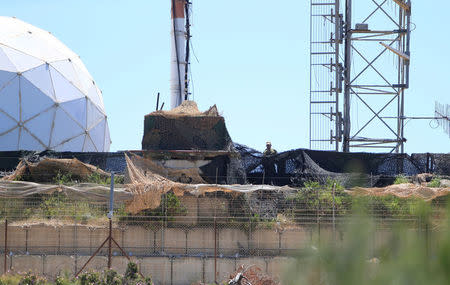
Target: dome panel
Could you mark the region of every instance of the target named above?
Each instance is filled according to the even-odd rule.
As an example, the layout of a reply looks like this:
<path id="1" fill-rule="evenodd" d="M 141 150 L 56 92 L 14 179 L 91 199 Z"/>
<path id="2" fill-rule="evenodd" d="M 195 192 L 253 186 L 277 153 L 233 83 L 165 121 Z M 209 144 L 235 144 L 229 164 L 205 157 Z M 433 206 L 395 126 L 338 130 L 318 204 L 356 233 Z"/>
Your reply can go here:
<path id="1" fill-rule="evenodd" d="M 97 124 L 102 120 L 105 119 L 105 115 L 89 100 L 88 99 L 87 108 L 87 128 L 90 129 Z"/>
<path id="2" fill-rule="evenodd" d="M 86 152 L 96 152 L 98 151 L 95 146 L 94 144 L 89 136 L 86 136 L 86 138 L 83 151 Z"/>
<path id="3" fill-rule="evenodd" d="M 48 148 L 50 143 L 50 138 L 53 120 L 54 120 L 56 108 L 53 108 L 49 110 L 40 114 L 40 115 L 25 123 L 25 127 L 29 132 L 35 136 Z"/>
<path id="4" fill-rule="evenodd" d="M 100 98 L 101 96 L 100 91 L 94 84 L 89 90 L 88 92 L 88 96 L 97 107 L 103 112 L 103 103 L 101 99 Z"/>
<path id="5" fill-rule="evenodd" d="M 5 53 L 16 68 L 18 72 L 23 72 L 38 66 L 44 64 L 45 62 L 39 59 L 16 50 L 6 46 L 1 47 Z"/>
<path id="6" fill-rule="evenodd" d="M 9 115 L 13 118 L 18 122 L 20 121 L 20 111 L 19 88 L 19 79 L 20 78 L 16 77 L 7 84 L 0 92 L 0 110 L 1 110 Z"/>
<path id="7" fill-rule="evenodd" d="M 26 79 L 22 77 L 19 77 L 20 81 L 21 100 L 22 114 L 22 122 L 28 120 L 42 112 L 47 110 L 56 104 L 55 102 L 34 85 L 32 84 Z"/>
<path id="8" fill-rule="evenodd" d="M 54 68 L 64 77 L 72 84 L 76 86 L 81 91 L 86 95 L 87 95 L 87 91 L 85 93 L 82 87 L 78 78 L 78 76 L 71 62 L 67 59 L 64 60 L 51 63 L 51 66 Z"/>
<path id="9" fill-rule="evenodd" d="M 17 76 L 17 73 L 9 72 L 1 70 L 0 71 L 0 91 L 13 79 Z"/>
<path id="10" fill-rule="evenodd" d="M 73 100 L 85 97 L 86 95 L 84 94 L 77 88 L 58 71 L 54 68 L 50 66 L 50 71 L 55 92 L 55 96 L 58 102 L 64 102 Z"/>
<path id="11" fill-rule="evenodd" d="M 96 147 L 97 150 L 101 150 L 104 149 L 105 126 L 105 120 L 102 120 L 101 122 L 94 127 L 89 131 L 89 135 L 93 142 Z"/>
<path id="12" fill-rule="evenodd" d="M 110 147 L 111 142 L 109 128 L 107 120 L 105 120 L 105 130 L 104 145 L 104 149 L 109 149 Z"/>
<path id="13" fill-rule="evenodd" d="M 93 84 L 93 80 L 91 76 L 84 67 L 80 67 L 80 64 L 77 64 L 77 62 L 81 62 L 78 58 L 76 59 L 72 59 L 72 61 L 73 67 L 78 76 L 79 81 L 80 83 L 81 89 L 86 95 Z"/>
<path id="14" fill-rule="evenodd" d="M 54 46 L 53 41 L 44 41 L 39 37 L 43 34 L 36 31 L 28 31 L 16 37 L 10 38 L 6 41 L 6 45 L 13 47 L 20 52 L 41 60 L 49 62 L 63 59 L 67 57 L 64 53 L 59 50 Z M 32 34 L 36 32 L 36 35 Z"/>
<path id="15" fill-rule="evenodd" d="M 16 67 L 11 61 L 2 49 L 2 47 L 0 44 L 0 69 L 3 71 L 7 71 L 17 73 L 18 71 Z"/>
<path id="16" fill-rule="evenodd" d="M 37 88 L 40 90 L 49 97 L 55 99 L 54 91 L 52 82 L 49 69 L 49 65 L 45 64 L 43 65 L 42 65 L 27 71 L 22 74 L 23 78 L 24 77 Z"/>
<path id="17" fill-rule="evenodd" d="M 69 114 L 69 116 L 77 122 L 81 127 L 85 129 L 87 128 L 86 124 L 87 116 L 86 110 L 87 106 L 87 98 L 80 98 L 82 99 L 78 99 L 71 101 L 61 103 L 60 107 Z"/>
<path id="18" fill-rule="evenodd" d="M 0 149 L 4 151 L 13 151 L 18 149 L 19 130 L 19 126 L 17 128 L 5 134 L 0 136 Z"/>
<path id="19" fill-rule="evenodd" d="M 65 113 L 62 108 L 57 108 L 56 115 L 55 114 L 54 124 L 52 132 L 51 146 L 54 147 L 66 142 L 67 141 L 78 136 L 79 135 L 86 132 L 82 128 Z"/>
<path id="20" fill-rule="evenodd" d="M 22 128 L 21 127 L 21 131 L 19 143 L 19 149 L 22 150 L 30 150 L 41 151 L 45 150 L 45 147 L 29 133 L 26 129 Z"/>
<path id="21" fill-rule="evenodd" d="M 54 148 L 57 151 L 67 151 L 68 149 L 74 152 L 82 152 L 86 135 L 84 134 L 82 134 Z"/>
<path id="22" fill-rule="evenodd" d="M 0 134 L 2 134 L 18 126 L 17 122 L 12 119 L 5 114 L 1 112 L 0 113 L 0 123 L 1 121 L 0 128 Z"/>

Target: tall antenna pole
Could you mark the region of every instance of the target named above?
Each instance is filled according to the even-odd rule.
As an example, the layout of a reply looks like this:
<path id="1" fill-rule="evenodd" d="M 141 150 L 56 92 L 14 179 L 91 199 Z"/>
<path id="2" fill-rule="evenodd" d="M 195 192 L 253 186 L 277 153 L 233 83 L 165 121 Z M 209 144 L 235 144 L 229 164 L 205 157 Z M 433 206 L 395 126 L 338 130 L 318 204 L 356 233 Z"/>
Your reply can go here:
<path id="1" fill-rule="evenodd" d="M 345 82 L 344 89 L 344 105 L 343 128 L 343 152 L 350 152 L 350 130 L 351 126 L 350 115 L 350 103 L 351 81 L 351 57 L 352 35 L 352 0 L 346 0 L 345 25 L 345 48 L 344 71 L 344 78 Z"/>
<path id="2" fill-rule="evenodd" d="M 189 94 L 189 77 L 190 57 L 190 37 L 191 39 L 190 28 L 191 24 L 190 23 L 190 7 L 193 3 L 188 0 L 187 0 L 185 4 L 185 8 L 186 26 L 185 24 L 186 30 L 186 42 L 185 67 L 184 82 L 185 86 L 184 93 L 184 100 L 188 100 Z"/>
<path id="3" fill-rule="evenodd" d="M 185 11 L 188 4 L 186 0 L 171 0 L 172 6 L 172 11 L 171 15 L 172 21 L 172 43 L 171 66 L 171 107 L 172 109 L 180 105 L 182 101 L 187 100 L 187 76 L 188 64 L 187 60 L 190 58 L 186 54 L 186 30 Z M 186 84 L 182 84 L 184 80 Z"/>

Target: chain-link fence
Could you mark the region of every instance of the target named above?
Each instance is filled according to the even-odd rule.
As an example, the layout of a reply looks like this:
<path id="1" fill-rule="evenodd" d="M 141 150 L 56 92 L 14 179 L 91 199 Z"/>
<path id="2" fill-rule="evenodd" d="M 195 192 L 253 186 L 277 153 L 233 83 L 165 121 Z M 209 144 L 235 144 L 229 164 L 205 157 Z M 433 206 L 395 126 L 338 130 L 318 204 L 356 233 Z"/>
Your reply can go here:
<path id="1" fill-rule="evenodd" d="M 1 262 L 3 270 L 16 272 L 32 270 L 44 275 L 53 276 L 65 271 L 75 274 L 82 270 L 102 270 L 110 266 L 120 271 L 124 271 L 129 258 L 137 262 L 143 275 L 152 275 L 157 284 L 187 284 L 198 281 L 209 282 L 224 280 L 242 264 L 254 264 L 271 275 L 281 275 L 283 265 L 290 263 L 290 258 L 319 242 L 343 242 L 347 237 L 347 227 L 356 216 L 371 216 L 376 228 L 375 234 L 371 238 L 374 249 L 383 245 L 395 225 L 400 224 L 413 232 L 439 230 L 446 203 L 445 197 L 431 201 L 431 222 L 424 222 L 421 212 L 423 202 L 415 198 L 400 198 L 393 196 L 351 196 L 334 182 L 324 185 L 312 183 L 301 189 L 286 189 L 282 191 L 256 191 L 249 193 L 237 193 L 213 192 L 198 196 L 191 195 L 177 196 L 171 192 L 163 194 L 159 208 L 145 210 L 136 215 L 127 214 L 124 203 L 116 203 L 110 226 L 108 202 L 95 202 L 89 199 L 72 199 L 59 192 L 51 194 L 35 194 L 20 198 L 0 198 L 0 213 L 2 220 L 0 227 L 0 251 L 4 256 Z M 111 243 L 106 239 L 111 236 Z"/>

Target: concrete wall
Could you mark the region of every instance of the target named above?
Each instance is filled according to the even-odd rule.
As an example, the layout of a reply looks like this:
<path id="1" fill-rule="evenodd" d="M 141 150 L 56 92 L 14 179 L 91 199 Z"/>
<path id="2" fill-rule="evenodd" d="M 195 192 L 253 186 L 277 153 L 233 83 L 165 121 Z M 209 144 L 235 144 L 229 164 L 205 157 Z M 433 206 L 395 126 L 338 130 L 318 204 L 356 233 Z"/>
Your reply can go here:
<path id="1" fill-rule="evenodd" d="M 8 250 L 14 254 L 51 255 L 91 255 L 101 245 L 108 235 L 108 229 L 103 227 L 89 227 L 84 225 L 70 226 L 52 226 L 42 224 L 27 226 L 16 226 L 12 225 L 8 227 Z M 172 254 L 194 255 L 198 254 L 209 255 L 214 254 L 214 227 L 204 227 L 196 226 L 157 228 L 149 227 L 144 224 L 140 226 L 129 226 L 113 228 L 113 239 L 129 254 L 135 256 L 142 256 Z M 243 227 L 231 228 L 217 227 L 217 252 L 225 256 L 246 255 L 275 255 L 286 254 L 305 247 L 312 237 L 312 229 L 300 228 L 286 230 L 270 229 L 247 229 Z M 4 242 L 3 227 L 0 233 L 0 253 Z M 98 255 L 106 255 L 107 251 L 104 247 Z M 113 250 L 117 255 L 121 255 L 118 248 L 114 246 Z M 330 230 L 322 229 L 321 234 L 325 236 Z"/>
<path id="2" fill-rule="evenodd" d="M 138 263 L 141 273 L 147 276 L 151 276 L 155 284 L 165 284 L 184 285 L 197 282 L 214 283 L 214 258 L 190 257 L 180 257 L 176 258 L 166 257 L 144 257 L 142 258 L 133 258 L 134 262 Z M 32 272 L 50 278 L 54 278 L 60 274 L 68 273 L 74 275 L 88 260 L 89 256 L 40 255 L 18 255 L 8 257 L 7 262 L 7 268 L 12 272 L 18 273 L 25 272 Z M 217 281 L 221 282 L 229 279 L 229 275 L 235 271 L 242 265 L 248 266 L 255 265 L 268 274 L 277 278 L 281 278 L 285 269 L 295 260 L 293 258 L 281 257 L 255 257 L 251 258 L 217 258 Z M 103 271 L 107 266 L 107 258 L 103 256 L 93 258 L 84 271 Z M 122 274 L 125 272 L 128 261 L 125 257 L 113 257 L 112 262 L 112 268 Z M 0 265 L 3 271 L 3 258 Z"/>

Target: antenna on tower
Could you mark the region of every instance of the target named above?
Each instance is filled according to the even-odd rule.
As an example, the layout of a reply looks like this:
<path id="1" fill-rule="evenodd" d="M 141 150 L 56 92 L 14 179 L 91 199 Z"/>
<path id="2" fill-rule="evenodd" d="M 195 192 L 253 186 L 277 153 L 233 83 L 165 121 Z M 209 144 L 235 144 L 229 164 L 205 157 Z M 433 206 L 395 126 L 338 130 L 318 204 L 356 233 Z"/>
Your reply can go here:
<path id="1" fill-rule="evenodd" d="M 436 119 L 438 122 L 439 126 L 442 126 L 443 130 L 450 136 L 450 105 L 448 104 L 442 104 L 436 101 L 435 106 L 435 115 Z"/>

